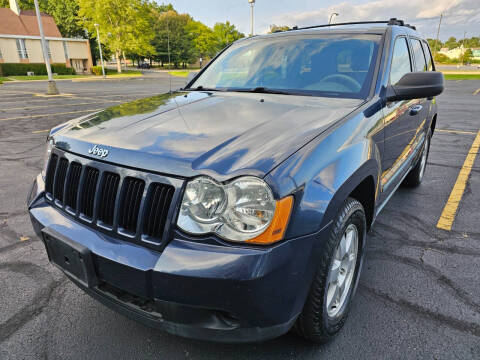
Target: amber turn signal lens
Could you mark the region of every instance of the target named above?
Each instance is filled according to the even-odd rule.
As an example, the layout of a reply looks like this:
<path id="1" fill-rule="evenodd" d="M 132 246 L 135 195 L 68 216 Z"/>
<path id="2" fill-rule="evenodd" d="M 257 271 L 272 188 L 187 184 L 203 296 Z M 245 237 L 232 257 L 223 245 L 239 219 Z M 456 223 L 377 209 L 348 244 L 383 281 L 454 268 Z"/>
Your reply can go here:
<path id="1" fill-rule="evenodd" d="M 276 206 L 274 217 L 269 227 L 260 235 L 252 239 L 246 241 L 246 243 L 255 244 L 260 244 L 264 245 L 274 243 L 280 241 L 284 238 L 285 232 L 289 221 L 292 208 L 293 204 L 293 196 L 289 196 L 277 201 Z"/>

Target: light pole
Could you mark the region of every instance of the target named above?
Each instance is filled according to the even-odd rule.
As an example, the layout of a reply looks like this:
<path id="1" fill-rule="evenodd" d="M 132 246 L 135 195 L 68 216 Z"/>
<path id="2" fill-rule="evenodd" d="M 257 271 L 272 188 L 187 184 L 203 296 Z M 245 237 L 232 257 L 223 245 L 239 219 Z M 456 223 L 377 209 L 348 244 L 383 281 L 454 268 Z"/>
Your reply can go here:
<path id="1" fill-rule="evenodd" d="M 250 2 L 251 10 L 251 32 L 250 36 L 253 37 L 254 33 L 254 10 L 255 0 L 248 0 L 249 4 Z"/>
<path id="2" fill-rule="evenodd" d="M 101 59 L 102 72 L 103 78 L 106 78 L 103 59 L 102 49 L 99 32 L 99 25 L 100 24 L 96 23 L 94 25 L 96 29 L 98 45 L 99 47 L 100 61 Z"/>
<path id="3" fill-rule="evenodd" d="M 335 12 L 331 13 L 331 14 L 329 18 L 329 22 L 328 24 L 330 25 L 334 16 L 339 16 L 339 14 Z"/>
<path id="4" fill-rule="evenodd" d="M 58 95 L 59 93 L 58 89 L 57 89 L 55 81 L 53 79 L 49 58 L 47 47 L 44 34 L 42 21 L 38 3 L 38 0 L 34 0 L 35 9 L 38 23 L 41 40 L 43 55 L 47 70 L 48 80 L 47 95 Z"/>

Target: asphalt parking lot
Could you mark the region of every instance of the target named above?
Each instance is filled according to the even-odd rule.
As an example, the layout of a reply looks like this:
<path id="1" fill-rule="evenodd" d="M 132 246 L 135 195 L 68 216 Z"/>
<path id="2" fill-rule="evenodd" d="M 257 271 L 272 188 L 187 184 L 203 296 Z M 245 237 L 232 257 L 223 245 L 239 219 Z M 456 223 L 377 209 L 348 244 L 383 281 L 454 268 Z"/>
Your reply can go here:
<path id="1" fill-rule="evenodd" d="M 139 79 L 86 82 L 63 81 L 58 83 L 61 92 L 68 95 L 57 97 L 38 96 L 46 87 L 45 82 L 5 84 L 0 89 L 0 359 L 294 359 L 346 358 L 405 359 L 480 359 L 480 155 L 475 159 L 450 232 L 436 227 L 480 127 L 480 94 L 473 95 L 480 86 L 480 81 L 448 81 L 445 93 L 438 98 L 440 110 L 436 132 L 432 140 L 429 162 L 423 184 L 414 190 L 400 188 L 379 217 L 370 234 L 365 265 L 350 316 L 344 329 L 334 341 L 322 346 L 309 344 L 292 334 L 265 343 L 240 345 L 215 344 L 178 338 L 143 326 L 106 308 L 92 299 L 72 284 L 55 268 L 49 264 L 42 244 L 33 232 L 25 206 L 25 198 L 33 180 L 42 167 L 45 138 L 49 128 L 65 121 L 114 104 L 168 91 L 170 79 L 162 74 Z M 172 78 L 173 88 L 183 86 L 184 79 Z"/>

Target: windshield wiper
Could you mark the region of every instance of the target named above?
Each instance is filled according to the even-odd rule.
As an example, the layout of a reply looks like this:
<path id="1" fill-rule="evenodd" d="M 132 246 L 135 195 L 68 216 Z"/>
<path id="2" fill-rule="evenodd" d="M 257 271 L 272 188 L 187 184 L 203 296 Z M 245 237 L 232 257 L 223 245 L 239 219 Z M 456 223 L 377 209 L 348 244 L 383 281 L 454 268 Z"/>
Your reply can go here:
<path id="1" fill-rule="evenodd" d="M 222 89 L 210 88 L 208 88 L 201 85 L 195 88 L 188 88 L 184 90 L 197 91 L 226 91 Z"/>
<path id="2" fill-rule="evenodd" d="M 297 94 L 295 92 L 282 90 L 272 89 L 265 87 L 254 87 L 256 88 L 240 89 L 229 89 L 229 91 L 240 92 L 260 93 L 269 94 L 278 94 L 289 95 L 293 95 Z"/>

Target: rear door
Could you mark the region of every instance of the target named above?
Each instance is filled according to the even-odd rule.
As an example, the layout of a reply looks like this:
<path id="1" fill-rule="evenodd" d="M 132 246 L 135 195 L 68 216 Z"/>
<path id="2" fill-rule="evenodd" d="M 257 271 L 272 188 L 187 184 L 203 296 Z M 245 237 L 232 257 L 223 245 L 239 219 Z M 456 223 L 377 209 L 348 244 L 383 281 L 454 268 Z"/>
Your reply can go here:
<path id="1" fill-rule="evenodd" d="M 419 100 L 407 100 L 405 101 L 398 101 L 388 102 L 384 110 L 384 132 L 385 136 L 384 151 L 384 156 L 382 160 L 382 188 L 385 198 L 394 189 L 396 184 L 401 180 L 403 174 L 408 170 L 408 166 L 404 166 L 407 158 L 410 154 L 419 130 L 421 108 L 417 107 Z M 414 67 L 414 62 L 412 61 L 411 50 L 408 43 L 407 37 L 402 35 L 397 37 L 395 40 L 390 72 L 389 79 L 391 85 L 395 85 L 405 74 L 413 71 Z"/>

